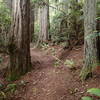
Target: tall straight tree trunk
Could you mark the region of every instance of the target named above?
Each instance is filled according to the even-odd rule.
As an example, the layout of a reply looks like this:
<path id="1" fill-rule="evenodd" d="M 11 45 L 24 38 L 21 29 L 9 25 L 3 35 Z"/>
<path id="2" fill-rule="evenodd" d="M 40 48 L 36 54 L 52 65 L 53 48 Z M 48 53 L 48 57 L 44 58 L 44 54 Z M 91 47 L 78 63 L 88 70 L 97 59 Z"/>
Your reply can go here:
<path id="1" fill-rule="evenodd" d="M 15 80 L 15 79 L 29 71 L 31 67 L 31 63 L 30 50 L 30 24 L 29 26 L 30 22 L 30 0 L 13 0 L 12 5 L 12 24 L 10 36 L 9 41 L 9 45 L 10 59 L 10 63 L 8 76 L 10 80 Z"/>
<path id="2" fill-rule="evenodd" d="M 44 4 L 46 5 L 42 5 L 39 9 L 39 18 L 40 28 L 39 41 L 41 42 L 45 42 L 49 40 L 49 8 L 48 4 Z M 46 3 L 49 3 L 49 0 L 46 0 Z"/>
<path id="3" fill-rule="evenodd" d="M 32 4 L 29 6 L 31 7 L 30 12 L 30 42 L 32 42 L 34 33 L 34 12 L 35 6 L 36 5 Z"/>
<path id="4" fill-rule="evenodd" d="M 97 47 L 96 42 L 97 44 L 96 32 L 95 34 L 96 28 L 96 0 L 85 0 L 84 13 L 84 18 L 85 16 L 84 23 L 85 35 L 84 39 L 85 37 L 84 44 L 84 66 L 81 73 L 81 79 L 84 80 L 89 77 L 90 77 L 90 76 L 92 73 L 93 68 L 96 67 L 98 62 L 97 57 Z"/>

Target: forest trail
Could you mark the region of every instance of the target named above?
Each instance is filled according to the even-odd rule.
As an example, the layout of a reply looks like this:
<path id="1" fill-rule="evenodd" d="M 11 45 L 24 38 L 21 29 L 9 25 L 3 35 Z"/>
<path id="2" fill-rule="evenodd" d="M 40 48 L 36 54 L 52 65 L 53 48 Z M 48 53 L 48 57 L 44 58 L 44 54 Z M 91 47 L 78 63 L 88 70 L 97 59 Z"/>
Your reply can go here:
<path id="1" fill-rule="evenodd" d="M 18 82 L 22 81 L 26 82 L 25 86 L 20 87 L 16 93 L 12 96 L 10 100 L 80 100 L 81 96 L 86 95 L 83 93 L 85 93 L 87 88 L 99 86 L 100 80 L 97 83 L 98 78 L 94 80 L 89 80 L 88 82 L 82 83 L 80 80 L 79 75 L 82 64 L 82 52 L 83 48 L 78 48 L 80 49 L 74 49 L 64 56 L 63 60 L 66 59 L 73 59 L 76 63 L 75 62 L 76 68 L 76 70 L 72 70 L 62 65 L 57 67 L 54 66 L 55 59 L 54 58 L 52 55 L 48 54 L 44 51 L 36 49 L 31 49 L 31 56 L 33 68 L 33 70 L 20 78 L 20 79 L 15 82 Z M 90 84 L 92 85 L 89 85 Z"/>
<path id="2" fill-rule="evenodd" d="M 20 80 L 23 80 L 29 83 L 23 88 L 20 88 L 19 92 L 14 97 L 14 98 L 16 97 L 17 98 L 13 100 L 77 100 L 79 99 L 81 95 L 79 97 L 80 92 L 82 92 L 80 88 L 82 88 L 80 82 L 79 78 L 69 69 L 64 67 L 64 66 L 55 67 L 53 64 L 54 60 L 55 60 L 52 56 L 48 55 L 44 52 L 39 50 L 35 50 L 31 49 L 31 55 L 33 66 L 35 65 L 35 69 L 27 74 L 28 75 L 23 76 Z M 77 54 L 79 51 L 79 50 L 73 53 L 77 53 L 76 54 L 76 58 L 78 55 Z M 73 58 L 75 59 L 75 54 L 74 54 Z M 68 56 L 70 59 L 71 55 Z M 72 52 L 70 53 L 72 54 Z M 25 99 L 22 99 L 23 98 Z"/>
<path id="3" fill-rule="evenodd" d="M 21 78 L 21 79 L 29 83 L 22 89 L 20 89 L 18 94 L 16 98 L 18 99 L 16 100 L 22 100 L 17 97 L 21 97 L 25 99 L 26 100 L 77 100 L 82 96 L 80 95 L 79 97 L 80 92 L 82 92 L 80 88 L 82 88 L 80 82 L 79 78 L 76 76 L 74 72 L 67 68 L 63 66 L 55 67 L 53 64 L 55 60 L 51 55 L 48 55 L 43 51 L 31 49 L 31 54 L 32 62 L 35 66 L 35 70 L 34 70 Z M 74 60 L 77 60 L 74 58 L 80 55 L 79 52 L 79 50 L 73 51 L 75 52 L 71 51 L 71 54 L 68 55 L 68 58 L 72 57 L 73 53 L 75 53 L 73 57 Z M 82 49 L 81 51 L 80 53 L 82 53 Z M 74 71 L 76 72 L 75 69 Z"/>

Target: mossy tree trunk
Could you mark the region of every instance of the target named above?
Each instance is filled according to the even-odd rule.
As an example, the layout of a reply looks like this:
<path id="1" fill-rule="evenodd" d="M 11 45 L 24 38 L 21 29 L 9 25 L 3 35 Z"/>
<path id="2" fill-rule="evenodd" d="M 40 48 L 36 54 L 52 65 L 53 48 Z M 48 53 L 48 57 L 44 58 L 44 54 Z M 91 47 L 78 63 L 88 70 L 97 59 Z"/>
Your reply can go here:
<path id="1" fill-rule="evenodd" d="M 84 80 L 90 77 L 92 73 L 93 68 L 94 68 L 96 67 L 98 62 L 97 57 L 97 43 L 96 45 L 97 41 L 97 38 L 95 37 L 96 35 L 96 31 L 95 33 L 96 29 L 96 0 L 85 0 L 84 11 L 84 19 L 85 17 L 84 22 L 85 35 L 84 40 L 84 64 L 83 68 L 81 72 L 81 79 Z"/>
<path id="2" fill-rule="evenodd" d="M 12 5 L 12 24 L 11 31 L 9 35 L 10 35 L 9 38 L 9 47 L 10 59 L 10 63 L 8 75 L 9 80 L 14 80 L 18 78 L 20 76 L 24 74 L 30 70 L 31 66 L 30 48 L 30 0 L 13 0 Z"/>

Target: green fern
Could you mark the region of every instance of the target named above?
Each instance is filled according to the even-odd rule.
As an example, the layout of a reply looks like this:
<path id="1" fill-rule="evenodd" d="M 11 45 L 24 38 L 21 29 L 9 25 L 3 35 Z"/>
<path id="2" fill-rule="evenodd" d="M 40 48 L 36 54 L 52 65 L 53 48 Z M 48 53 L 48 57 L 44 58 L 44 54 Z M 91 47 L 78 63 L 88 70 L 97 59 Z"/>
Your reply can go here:
<path id="1" fill-rule="evenodd" d="M 92 88 L 87 91 L 87 92 L 96 96 L 100 97 L 100 89 L 96 88 Z"/>
<path id="2" fill-rule="evenodd" d="M 100 98 L 100 89 L 98 88 L 92 88 L 88 90 L 87 93 L 89 93 L 96 96 Z M 83 100 L 93 100 L 91 97 L 87 96 L 80 98 Z"/>
<path id="3" fill-rule="evenodd" d="M 82 100 L 94 100 L 90 97 L 82 97 Z"/>

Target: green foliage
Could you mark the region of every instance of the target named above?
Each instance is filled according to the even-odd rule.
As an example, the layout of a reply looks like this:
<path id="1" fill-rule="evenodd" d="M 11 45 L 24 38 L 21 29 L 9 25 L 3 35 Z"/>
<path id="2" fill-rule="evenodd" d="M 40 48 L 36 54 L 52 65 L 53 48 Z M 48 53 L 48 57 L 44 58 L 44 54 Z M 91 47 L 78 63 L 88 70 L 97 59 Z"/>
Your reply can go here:
<path id="1" fill-rule="evenodd" d="M 9 92 L 14 93 L 17 87 L 17 85 L 15 84 L 8 84 L 5 91 L 11 91 Z"/>
<path id="2" fill-rule="evenodd" d="M 3 88 L 1 92 L 0 90 L 0 100 L 8 100 L 9 95 L 13 94 L 13 92 L 14 94 L 17 88 L 17 84 L 11 83 L 13 84 L 9 84 L 6 86 L 7 85 L 2 85 Z"/>
<path id="3" fill-rule="evenodd" d="M 61 64 L 60 60 L 57 59 L 54 63 L 54 67 L 59 67 Z"/>
<path id="4" fill-rule="evenodd" d="M 70 60 L 67 59 L 64 63 L 65 66 L 71 69 L 73 69 L 75 66 L 75 64 L 73 60 L 72 59 Z"/>
<path id="5" fill-rule="evenodd" d="M 83 22 L 83 17 L 84 19 L 83 15 L 83 11 L 82 6 L 83 8 L 83 3 L 81 2 L 77 2 L 73 0 L 70 0 L 62 2 L 58 5 L 60 6 L 62 5 L 67 6 L 66 2 L 69 3 L 70 1 L 70 5 L 67 10 L 67 8 L 66 7 L 66 12 L 68 9 L 68 11 L 67 14 L 62 8 L 62 12 L 59 11 L 52 16 L 54 17 L 50 16 L 51 18 L 51 26 L 50 33 L 52 37 L 52 41 L 55 43 L 58 43 L 66 41 L 72 38 L 73 37 L 74 39 L 80 37 L 84 36 L 83 35 L 84 30 L 83 27 L 84 27 Z M 60 7 L 59 9 L 61 9 Z M 63 13 L 64 11 L 65 13 Z"/>
<path id="6" fill-rule="evenodd" d="M 41 44 L 42 50 L 47 50 L 49 47 L 49 45 L 45 43 L 43 43 Z"/>
<path id="7" fill-rule="evenodd" d="M 33 3 L 37 3 L 42 0 L 32 0 Z"/>
<path id="8" fill-rule="evenodd" d="M 14 72 L 12 72 L 8 77 L 7 75 L 7 79 L 10 83 L 10 81 L 15 81 L 19 76 Z"/>
<path id="9" fill-rule="evenodd" d="M 34 25 L 34 33 L 32 35 L 32 42 L 36 43 L 38 40 L 39 28 L 39 26 L 37 22 L 35 22 Z"/>
<path id="10" fill-rule="evenodd" d="M 0 2 L 0 35 L 1 33 L 0 38 L 0 45 L 3 45 L 1 44 L 5 45 L 7 42 L 7 34 L 9 30 L 11 22 L 10 11 L 11 10 L 7 8 L 4 2 Z"/>
<path id="11" fill-rule="evenodd" d="M 0 64 L 3 60 L 3 59 L 0 55 Z"/>
<path id="12" fill-rule="evenodd" d="M 5 84 L 1 84 L 0 89 L 0 100 L 9 100 L 7 99 L 11 100 L 10 97 L 12 97 L 18 89 L 19 88 L 24 86 L 28 83 L 25 81 L 21 80 L 20 82 L 14 83 Z"/>
<path id="13" fill-rule="evenodd" d="M 51 23 L 52 25 L 50 28 L 50 34 L 52 37 L 51 38 L 53 42 L 59 43 L 67 40 L 67 27 L 66 26 L 67 22 L 65 21 L 67 21 L 66 16 L 62 13 L 58 12 L 60 13 L 55 14 L 55 16 L 53 18 Z M 63 26 L 63 30 L 62 28 Z M 61 24 L 62 23 L 64 24 Z"/>
<path id="14" fill-rule="evenodd" d="M 3 91 L 0 91 L 0 100 L 6 100 L 7 96 L 6 95 Z"/>
<path id="15" fill-rule="evenodd" d="M 82 100 L 94 100 L 90 97 L 82 97 Z"/>
<path id="16" fill-rule="evenodd" d="M 96 38 L 100 36 L 100 32 L 99 34 L 97 31 L 95 31 L 84 38 L 87 40 L 91 38 L 92 39 Z"/>
<path id="17" fill-rule="evenodd" d="M 100 1 L 98 0 L 97 5 L 97 14 L 99 18 L 100 16 Z"/>
<path id="18" fill-rule="evenodd" d="M 98 88 L 92 88 L 87 91 L 87 92 L 93 95 L 98 97 L 99 98 L 100 98 L 100 89 Z M 86 96 L 81 98 L 83 99 L 81 100 L 93 100 L 92 97 Z M 100 99 L 98 99 L 98 100 L 99 100 Z"/>
<path id="19" fill-rule="evenodd" d="M 87 91 L 87 92 L 96 96 L 100 97 L 100 89 L 96 88 L 92 88 Z"/>
<path id="20" fill-rule="evenodd" d="M 0 84 L 0 90 L 3 86 L 3 84 Z"/>
<path id="21" fill-rule="evenodd" d="M 84 23 L 83 10 L 83 3 L 79 2 L 79 3 L 74 0 L 71 0 L 70 5 L 68 17 L 68 25 L 69 23 L 68 29 L 69 37 L 71 41 L 72 37 L 77 38 L 75 39 L 82 37 L 84 33 L 84 26 L 83 21 Z"/>

